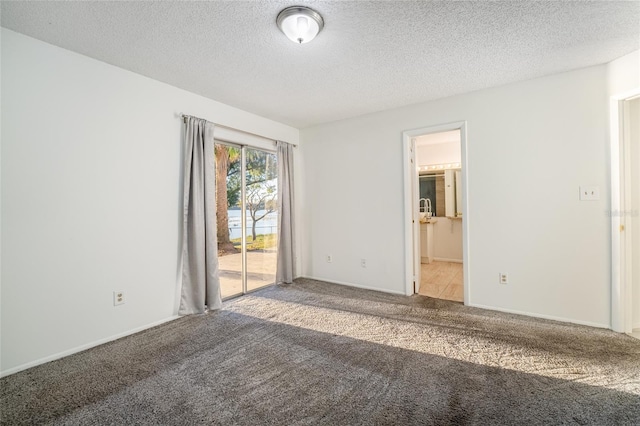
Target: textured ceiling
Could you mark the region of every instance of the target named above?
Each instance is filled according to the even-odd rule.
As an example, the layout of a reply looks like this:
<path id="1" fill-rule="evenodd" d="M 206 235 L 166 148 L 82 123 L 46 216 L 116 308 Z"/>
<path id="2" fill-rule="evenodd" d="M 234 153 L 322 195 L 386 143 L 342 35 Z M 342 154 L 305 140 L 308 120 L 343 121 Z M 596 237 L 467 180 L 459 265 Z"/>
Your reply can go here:
<path id="1" fill-rule="evenodd" d="M 607 62 L 639 48 L 640 28 L 640 2 L 559 2 L 303 1 L 166 2 L 1 2 L 2 26 L 213 99 L 299 128 L 550 74 Z M 323 14 L 326 27 L 312 43 L 297 45 L 288 40 L 274 24 L 280 9 L 295 4 L 308 5 Z"/>

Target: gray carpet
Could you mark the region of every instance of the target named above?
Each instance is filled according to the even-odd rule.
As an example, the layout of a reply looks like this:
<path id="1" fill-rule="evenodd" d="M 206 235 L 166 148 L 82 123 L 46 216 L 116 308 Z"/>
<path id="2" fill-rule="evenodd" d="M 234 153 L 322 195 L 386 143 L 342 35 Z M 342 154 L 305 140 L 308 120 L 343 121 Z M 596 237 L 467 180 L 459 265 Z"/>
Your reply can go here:
<path id="1" fill-rule="evenodd" d="M 1 379 L 1 424 L 61 424 L 78 425 L 109 424 L 176 425 L 189 424 L 294 425 L 315 424 L 338 425 L 458 425 L 551 424 L 640 425 L 640 340 L 608 331 L 488 311 L 419 296 L 403 297 L 300 279 L 290 286 L 273 287 L 227 302 L 220 312 L 182 318 L 144 332 Z"/>

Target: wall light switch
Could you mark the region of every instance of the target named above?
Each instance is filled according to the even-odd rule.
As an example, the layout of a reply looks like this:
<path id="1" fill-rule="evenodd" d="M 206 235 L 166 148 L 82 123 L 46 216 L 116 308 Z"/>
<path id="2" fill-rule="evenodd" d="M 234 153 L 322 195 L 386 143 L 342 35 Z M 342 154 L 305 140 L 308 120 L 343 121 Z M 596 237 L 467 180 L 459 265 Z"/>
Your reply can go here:
<path id="1" fill-rule="evenodd" d="M 597 186 L 580 186 L 580 200 L 583 201 L 588 201 L 599 200 L 599 187 Z"/>

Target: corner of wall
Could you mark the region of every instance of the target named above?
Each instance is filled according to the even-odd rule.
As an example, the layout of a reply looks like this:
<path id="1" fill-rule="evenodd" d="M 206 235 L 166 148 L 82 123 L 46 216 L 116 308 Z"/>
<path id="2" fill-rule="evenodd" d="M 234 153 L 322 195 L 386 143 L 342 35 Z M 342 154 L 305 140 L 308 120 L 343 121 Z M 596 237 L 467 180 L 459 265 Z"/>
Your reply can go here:
<path id="1" fill-rule="evenodd" d="M 630 91 L 640 87 L 640 50 L 636 50 L 626 55 L 612 61 L 607 64 L 607 83 L 609 96 L 621 96 Z"/>

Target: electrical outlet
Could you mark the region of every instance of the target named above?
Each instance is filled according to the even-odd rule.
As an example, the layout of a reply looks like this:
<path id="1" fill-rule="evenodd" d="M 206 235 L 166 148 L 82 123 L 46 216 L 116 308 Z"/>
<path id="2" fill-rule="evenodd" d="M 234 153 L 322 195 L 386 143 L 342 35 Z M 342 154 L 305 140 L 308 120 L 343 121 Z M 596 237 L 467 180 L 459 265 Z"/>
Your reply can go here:
<path id="1" fill-rule="evenodd" d="M 599 200 L 599 187 L 597 186 L 580 186 L 580 200 L 583 201 L 592 201 Z"/>
<path id="2" fill-rule="evenodd" d="M 114 306 L 121 305 L 125 303 L 124 294 L 124 292 L 122 291 L 114 291 L 113 294 L 113 300 Z"/>
<path id="3" fill-rule="evenodd" d="M 508 274 L 506 273 L 499 273 L 499 283 L 502 284 L 508 284 Z"/>
<path id="4" fill-rule="evenodd" d="M 366 268 L 366 259 L 361 259 L 360 263 L 362 268 Z"/>
<path id="5" fill-rule="evenodd" d="M 330 254 L 329 253 L 326 257 L 326 262 L 328 263 L 332 263 L 332 255 Z"/>

